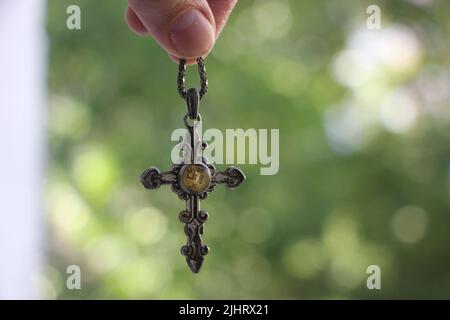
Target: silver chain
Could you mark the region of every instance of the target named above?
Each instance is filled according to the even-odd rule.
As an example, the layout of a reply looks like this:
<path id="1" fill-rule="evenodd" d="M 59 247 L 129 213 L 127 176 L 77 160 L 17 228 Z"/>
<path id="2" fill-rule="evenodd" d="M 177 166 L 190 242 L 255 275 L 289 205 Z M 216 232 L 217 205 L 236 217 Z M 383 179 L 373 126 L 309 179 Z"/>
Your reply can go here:
<path id="1" fill-rule="evenodd" d="M 200 85 L 199 96 L 200 100 L 207 92 L 208 88 L 208 82 L 207 78 L 205 62 L 203 58 L 199 57 L 197 60 L 198 71 L 200 79 Z M 180 59 L 178 71 L 178 77 L 177 81 L 178 87 L 178 91 L 180 95 L 185 100 L 187 96 L 187 91 L 185 87 L 186 59 Z"/>

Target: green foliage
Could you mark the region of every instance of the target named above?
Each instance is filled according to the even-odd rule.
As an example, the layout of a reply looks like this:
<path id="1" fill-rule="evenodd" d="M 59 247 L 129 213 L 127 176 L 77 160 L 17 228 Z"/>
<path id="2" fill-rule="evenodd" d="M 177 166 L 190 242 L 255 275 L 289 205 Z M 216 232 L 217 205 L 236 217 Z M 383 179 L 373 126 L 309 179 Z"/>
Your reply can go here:
<path id="1" fill-rule="evenodd" d="M 260 1 L 241 0 L 207 61 L 210 89 L 201 106 L 205 126 L 217 128 L 280 128 L 280 172 L 272 176 L 260 176 L 259 165 L 242 165 L 249 179 L 238 190 L 217 190 L 203 206 L 211 213 L 203 237 L 211 249 L 200 274 L 192 276 L 178 250 L 185 240 L 178 213 L 185 206 L 167 187 L 153 193 L 144 190 L 136 177 L 150 164 L 164 169 L 170 166 L 171 131 L 182 126 L 185 105 L 176 92 L 177 67 L 151 38 L 133 35 L 123 20 L 125 1 L 97 0 L 50 0 L 48 6 L 50 111 L 49 115 L 50 177 L 47 193 L 48 216 L 50 223 L 50 260 L 46 272 L 48 298 L 204 298 L 294 299 L 317 298 L 450 298 L 450 206 L 450 111 L 448 43 L 450 23 L 446 15 L 450 8 L 448 1 L 435 1 L 433 5 L 419 7 L 411 1 L 380 1 L 383 29 L 370 31 L 366 29 L 367 1 Z M 80 264 L 83 279 L 81 292 L 65 289 L 66 266 Z M 77 3 L 82 9 L 82 30 L 70 31 L 66 28 L 66 7 Z M 373 264 L 382 267 L 382 290 L 368 290 L 366 268 Z M 197 81 L 194 67 L 189 69 L 188 82 Z"/>

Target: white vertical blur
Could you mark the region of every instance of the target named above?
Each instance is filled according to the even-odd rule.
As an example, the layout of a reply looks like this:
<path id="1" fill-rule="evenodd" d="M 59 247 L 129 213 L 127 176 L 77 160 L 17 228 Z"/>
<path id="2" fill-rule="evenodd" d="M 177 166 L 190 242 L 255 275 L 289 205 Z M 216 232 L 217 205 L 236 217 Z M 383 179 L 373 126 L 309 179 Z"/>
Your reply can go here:
<path id="1" fill-rule="evenodd" d="M 39 298 L 38 282 L 43 253 L 43 217 L 41 205 L 41 193 L 43 180 L 44 140 L 44 104 L 46 95 L 45 66 L 45 51 L 46 45 L 44 14 L 44 0 L 0 0 L 0 299 L 32 299 Z"/>

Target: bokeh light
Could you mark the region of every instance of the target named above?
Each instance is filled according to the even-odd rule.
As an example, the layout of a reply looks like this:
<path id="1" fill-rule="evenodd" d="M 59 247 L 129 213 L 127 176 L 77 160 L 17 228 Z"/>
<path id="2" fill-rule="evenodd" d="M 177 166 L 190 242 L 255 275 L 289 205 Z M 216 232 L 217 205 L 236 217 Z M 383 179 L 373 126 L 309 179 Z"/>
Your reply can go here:
<path id="1" fill-rule="evenodd" d="M 412 0 L 381 3 L 382 29 L 368 31 L 366 24 L 368 2 L 353 0 L 332 1 L 240 0 L 207 60 L 209 92 L 201 102 L 205 128 L 280 129 L 280 170 L 276 176 L 260 176 L 260 165 L 242 165 L 248 179 L 238 190 L 217 189 L 201 206 L 210 213 L 202 238 L 211 249 L 199 274 L 191 274 L 179 250 L 186 240 L 178 215 L 186 206 L 166 187 L 152 193 L 141 186 L 137 178 L 143 169 L 153 164 L 163 170 L 170 168 L 171 131 L 183 126 L 184 105 L 176 93 L 177 67 L 151 38 L 135 36 L 123 22 L 123 3 L 106 0 L 48 1 L 49 65 L 48 181 L 45 196 L 48 224 L 48 261 L 38 281 L 46 298 L 218 299 L 405 298 L 450 298 L 448 249 L 450 217 L 450 86 L 448 1 Z M 82 30 L 74 32 L 64 29 L 67 5 L 78 4 L 82 10 Z M 82 271 L 82 290 L 76 292 L 65 289 L 66 266 L 78 264 Z M 380 265 L 383 290 L 367 290 L 368 265 Z M 195 78 L 195 68 L 188 68 L 188 79 Z"/>

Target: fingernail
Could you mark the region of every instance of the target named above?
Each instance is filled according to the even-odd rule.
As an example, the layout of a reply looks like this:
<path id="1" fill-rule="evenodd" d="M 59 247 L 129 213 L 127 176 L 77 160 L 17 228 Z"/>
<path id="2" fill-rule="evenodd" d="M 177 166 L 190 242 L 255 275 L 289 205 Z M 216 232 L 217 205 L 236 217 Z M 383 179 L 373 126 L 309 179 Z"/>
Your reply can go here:
<path id="1" fill-rule="evenodd" d="M 175 49 L 184 58 L 196 58 L 208 52 L 214 44 L 215 36 L 213 27 L 206 17 L 197 9 L 190 9 L 174 19 L 172 22 L 170 30 L 170 37 Z"/>

